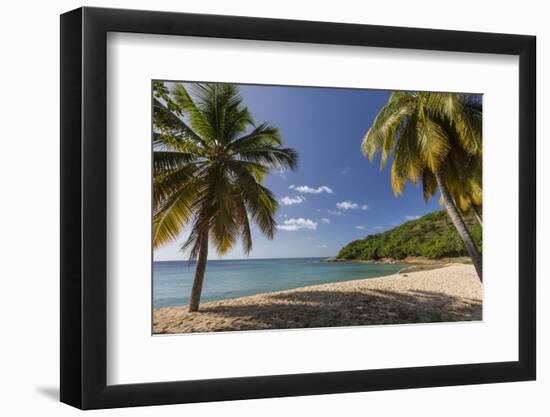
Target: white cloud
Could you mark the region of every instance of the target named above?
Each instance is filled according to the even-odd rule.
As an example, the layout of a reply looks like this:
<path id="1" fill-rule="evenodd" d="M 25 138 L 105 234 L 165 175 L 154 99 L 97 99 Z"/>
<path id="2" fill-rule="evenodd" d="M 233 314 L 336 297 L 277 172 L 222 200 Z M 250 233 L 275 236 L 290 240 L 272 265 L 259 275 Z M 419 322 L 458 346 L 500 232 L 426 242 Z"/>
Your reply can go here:
<path id="1" fill-rule="evenodd" d="M 351 170 L 352 169 L 348 166 L 347 166 L 341 171 L 341 175 L 345 175 L 349 173 Z"/>
<path id="2" fill-rule="evenodd" d="M 321 221 L 321 223 L 326 224 L 330 224 L 330 222 L 331 224 L 330 219 L 326 218 L 322 218 Z"/>
<path id="3" fill-rule="evenodd" d="M 360 205 L 357 203 L 350 200 L 346 201 L 343 201 L 336 204 L 337 208 L 343 210 L 351 210 L 358 209 L 365 210 L 369 209 L 367 204 Z"/>
<path id="4" fill-rule="evenodd" d="M 292 218 L 284 221 L 282 225 L 277 225 L 278 230 L 292 231 L 296 231 L 301 229 L 316 230 L 318 223 L 309 219 L 299 218 L 296 219 Z"/>
<path id="5" fill-rule="evenodd" d="M 325 244 L 321 244 L 316 246 L 319 248 L 327 248 L 327 245 Z"/>
<path id="6" fill-rule="evenodd" d="M 362 225 L 358 225 L 354 227 L 359 230 L 364 230 L 365 228 L 366 227 Z"/>
<path id="7" fill-rule="evenodd" d="M 343 216 L 344 214 L 343 212 L 339 211 L 327 210 L 327 213 L 331 215 L 339 216 Z"/>
<path id="8" fill-rule="evenodd" d="M 284 197 L 280 199 L 280 203 L 285 206 L 287 205 L 300 204 L 306 201 L 305 197 L 299 196 L 284 196 Z"/>
<path id="9" fill-rule="evenodd" d="M 297 192 L 302 193 L 315 194 L 319 194 L 324 192 L 329 194 L 333 194 L 333 190 L 329 187 L 324 185 L 317 188 L 313 188 L 306 185 L 299 186 L 291 185 L 290 184 L 289 188 L 294 190 Z"/>
<path id="10" fill-rule="evenodd" d="M 415 220 L 420 218 L 420 216 L 418 215 L 406 215 L 405 218 L 407 220 Z"/>
<path id="11" fill-rule="evenodd" d="M 351 201 L 345 201 L 341 202 L 338 202 L 336 205 L 338 209 L 347 210 L 360 208 L 358 204 Z"/>

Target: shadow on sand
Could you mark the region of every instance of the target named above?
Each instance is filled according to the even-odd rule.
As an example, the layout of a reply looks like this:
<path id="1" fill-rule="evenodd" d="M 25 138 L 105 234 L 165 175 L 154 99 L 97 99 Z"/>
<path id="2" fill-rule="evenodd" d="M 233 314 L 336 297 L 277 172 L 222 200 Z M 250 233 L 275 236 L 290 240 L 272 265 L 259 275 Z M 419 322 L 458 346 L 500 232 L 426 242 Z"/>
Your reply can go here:
<path id="1" fill-rule="evenodd" d="M 217 318 L 223 318 L 210 331 L 221 331 L 255 329 L 278 329 L 389 324 L 420 323 L 481 320 L 481 302 L 478 300 L 427 291 L 410 291 L 405 294 L 386 290 L 377 290 L 373 289 L 366 292 L 343 291 L 339 292 L 318 290 L 268 295 L 264 297 L 265 302 L 254 304 L 230 304 L 204 307 L 199 314 L 208 315 L 215 322 Z"/>

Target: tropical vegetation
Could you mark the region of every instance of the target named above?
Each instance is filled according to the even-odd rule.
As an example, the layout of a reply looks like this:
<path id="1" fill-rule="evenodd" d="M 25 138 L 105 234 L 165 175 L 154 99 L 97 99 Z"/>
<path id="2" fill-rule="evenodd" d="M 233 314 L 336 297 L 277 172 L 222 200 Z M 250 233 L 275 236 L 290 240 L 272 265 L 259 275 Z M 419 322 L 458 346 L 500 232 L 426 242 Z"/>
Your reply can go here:
<path id="1" fill-rule="evenodd" d="M 348 244 L 339 251 L 337 258 L 341 260 L 353 260 L 376 261 L 384 259 L 402 260 L 408 257 L 423 257 L 433 259 L 439 259 L 449 257 L 467 256 L 468 252 L 462 240 L 445 211 L 437 211 L 428 214 L 418 219 L 409 221 L 401 225 L 384 232 L 367 236 L 363 239 L 356 240 Z M 465 218 L 465 222 L 469 229 L 477 248 L 481 251 L 482 245 L 482 234 L 481 227 L 471 216 Z"/>
<path id="2" fill-rule="evenodd" d="M 256 124 L 235 85 L 202 83 L 190 86 L 180 83 L 173 84 L 169 89 L 163 82 L 155 82 L 153 98 L 153 139 L 154 161 L 153 196 L 153 244 L 155 248 L 174 240 L 186 228 L 188 236 L 180 249 L 189 253 L 189 259 L 196 262 L 196 268 L 189 306 L 189 311 L 198 311 L 210 243 L 221 256 L 231 249 L 240 237 L 245 253 L 252 251 L 251 221 L 255 223 L 263 234 L 272 239 L 276 231 L 275 213 L 279 205 L 272 192 L 261 184 L 271 170 L 291 170 L 296 167 L 298 158 L 294 149 L 283 147 L 281 135 L 276 128 L 266 123 Z"/>
<path id="3" fill-rule="evenodd" d="M 481 281 L 482 278 L 482 257 L 464 220 L 465 215 L 472 212 L 480 219 L 482 204 L 482 116 L 481 101 L 475 96 L 451 93 L 405 92 L 394 92 L 379 112 L 362 142 L 362 151 L 372 161 L 375 155 L 380 153 L 380 163 L 381 169 L 391 160 L 391 186 L 396 196 L 402 194 L 406 183 L 421 183 L 425 201 L 439 192 L 441 202 L 464 244 Z"/>

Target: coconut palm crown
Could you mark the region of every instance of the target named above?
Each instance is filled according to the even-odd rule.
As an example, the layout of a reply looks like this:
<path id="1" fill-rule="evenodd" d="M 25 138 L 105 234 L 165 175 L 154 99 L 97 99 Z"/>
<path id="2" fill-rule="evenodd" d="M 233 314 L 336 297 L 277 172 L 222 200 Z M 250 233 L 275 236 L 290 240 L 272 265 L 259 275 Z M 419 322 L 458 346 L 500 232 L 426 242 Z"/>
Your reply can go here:
<path id="1" fill-rule="evenodd" d="M 402 194 L 406 182 L 421 183 L 426 201 L 439 190 L 441 197 L 440 201 L 444 204 L 451 219 L 466 246 L 480 279 L 482 279 L 482 259 L 461 216 L 471 211 L 478 212 L 482 204 L 481 164 L 482 160 L 482 119 L 481 104 L 470 96 L 462 94 L 415 92 L 394 92 L 378 114 L 364 137 L 362 144 L 362 152 L 372 161 L 376 154 L 380 153 L 381 170 L 391 159 L 391 185 L 395 195 Z"/>
<path id="2" fill-rule="evenodd" d="M 262 185 L 263 179 L 272 170 L 291 170 L 296 168 L 298 157 L 293 149 L 283 147 L 281 137 L 277 129 L 266 123 L 255 124 L 239 93 L 238 87 L 231 84 L 195 84 L 191 87 L 179 83 L 169 90 L 164 83 L 156 82 L 154 86 L 153 108 L 154 112 L 153 140 L 154 158 L 153 199 L 153 244 L 155 248 L 175 240 L 185 227 L 189 229 L 189 235 L 181 248 L 189 253 L 189 260 L 198 262 L 190 302 L 189 311 L 198 311 L 210 241 L 220 256 L 227 253 L 241 237 L 244 252 L 249 253 L 252 249 L 251 221 L 255 222 L 261 232 L 269 238 L 273 238 L 276 228 L 275 213 L 279 204 L 271 191 Z"/>

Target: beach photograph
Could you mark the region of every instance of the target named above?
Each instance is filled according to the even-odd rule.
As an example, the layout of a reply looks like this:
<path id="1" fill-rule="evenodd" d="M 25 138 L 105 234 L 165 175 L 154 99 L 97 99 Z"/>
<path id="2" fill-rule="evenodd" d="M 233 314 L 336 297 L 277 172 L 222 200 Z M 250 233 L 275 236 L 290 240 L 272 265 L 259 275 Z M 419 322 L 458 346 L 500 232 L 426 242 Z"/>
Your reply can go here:
<path id="1" fill-rule="evenodd" d="M 468 322 L 482 320 L 482 147 L 482 95 L 471 93 L 380 90 L 376 89 L 242 84 L 154 79 L 151 89 L 152 111 L 152 335 L 261 330 Z"/>

